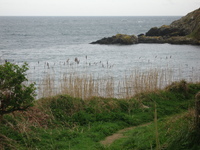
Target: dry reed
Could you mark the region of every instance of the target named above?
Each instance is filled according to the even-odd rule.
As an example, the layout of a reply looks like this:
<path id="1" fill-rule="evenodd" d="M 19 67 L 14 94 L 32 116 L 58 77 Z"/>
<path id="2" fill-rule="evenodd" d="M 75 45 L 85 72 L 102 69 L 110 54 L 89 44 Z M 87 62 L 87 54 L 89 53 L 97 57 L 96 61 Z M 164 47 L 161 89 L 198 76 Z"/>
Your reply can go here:
<path id="1" fill-rule="evenodd" d="M 29 72 L 30 82 L 33 82 L 33 80 L 36 80 L 38 98 L 54 96 L 58 94 L 66 94 L 71 96 L 85 99 L 89 99 L 93 96 L 110 98 L 111 97 L 128 99 L 138 93 L 145 92 L 155 91 L 163 88 L 175 81 L 179 81 L 183 79 L 188 82 L 200 82 L 199 69 L 192 68 L 189 72 L 185 72 L 184 68 L 173 68 L 173 69 L 168 66 L 164 68 L 157 67 L 155 68 L 145 69 L 145 70 L 137 68 L 128 71 L 123 75 L 119 75 L 122 77 L 117 77 L 117 75 L 112 75 L 112 67 L 115 65 L 107 63 L 101 61 L 92 63 L 88 62 L 86 56 L 86 62 L 81 64 L 78 63 L 78 57 L 70 63 L 69 58 L 66 62 L 62 62 L 51 64 L 45 61 L 44 68 L 41 68 L 41 63 L 38 63 L 38 66 L 32 66 L 32 72 Z M 98 68 L 101 73 L 97 75 L 91 74 L 91 68 Z M 38 67 L 40 70 L 34 69 Z M 186 74 L 186 78 L 182 77 Z"/>
<path id="2" fill-rule="evenodd" d="M 87 73 L 80 73 L 76 72 L 70 73 L 61 73 L 59 81 L 54 74 L 47 74 L 40 84 L 39 82 L 38 98 L 45 97 L 53 96 L 57 94 L 65 94 L 69 95 L 73 97 L 77 97 L 85 99 L 88 99 L 95 96 L 110 98 L 110 97 L 121 98 L 129 98 L 136 94 L 143 92 L 147 92 L 154 91 L 161 89 L 170 84 L 174 81 L 178 79 L 174 77 L 174 71 L 171 69 L 165 68 L 167 69 L 160 69 L 154 68 L 156 69 L 150 69 L 145 71 L 138 69 L 136 69 L 127 75 L 127 74 L 120 80 L 108 75 L 107 76 L 97 77 L 91 74 Z M 195 80 L 198 78 L 200 77 L 196 77 Z"/>

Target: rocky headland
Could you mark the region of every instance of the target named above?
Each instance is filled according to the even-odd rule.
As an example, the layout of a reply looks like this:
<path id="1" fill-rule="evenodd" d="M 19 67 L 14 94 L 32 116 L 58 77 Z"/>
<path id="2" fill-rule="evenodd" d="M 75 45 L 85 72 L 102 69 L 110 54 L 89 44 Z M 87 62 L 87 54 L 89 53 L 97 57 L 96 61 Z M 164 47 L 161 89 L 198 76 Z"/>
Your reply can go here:
<path id="1" fill-rule="evenodd" d="M 200 45 L 200 8 L 196 10 L 179 19 L 173 22 L 169 25 L 164 25 L 160 27 L 154 27 L 144 34 L 141 34 L 137 36 L 133 35 L 118 34 L 114 36 L 101 39 L 91 43 L 92 44 L 117 44 L 126 45 L 142 43 L 160 43 L 181 44 L 185 44 Z"/>
<path id="2" fill-rule="evenodd" d="M 118 34 L 116 35 L 111 37 L 103 38 L 94 42 L 90 43 L 93 44 L 117 44 L 126 45 L 137 44 L 138 42 L 138 37 L 137 37 L 134 35 Z"/>

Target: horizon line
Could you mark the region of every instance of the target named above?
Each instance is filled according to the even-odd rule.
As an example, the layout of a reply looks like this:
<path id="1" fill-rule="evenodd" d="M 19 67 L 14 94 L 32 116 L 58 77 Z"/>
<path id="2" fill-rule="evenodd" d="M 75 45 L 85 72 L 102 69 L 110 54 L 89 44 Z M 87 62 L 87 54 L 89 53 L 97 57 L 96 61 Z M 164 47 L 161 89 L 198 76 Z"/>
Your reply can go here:
<path id="1" fill-rule="evenodd" d="M 124 16 L 120 15 L 116 16 L 118 15 L 109 15 L 111 16 L 107 15 L 105 15 L 99 16 L 101 15 L 92 16 L 86 15 L 82 16 L 76 15 L 67 16 L 66 14 L 66 16 L 62 15 L 58 16 L 60 15 L 53 16 L 55 15 L 43 15 L 45 16 L 37 15 L 26 15 L 28 16 L 24 15 L 0 15 L 0 17 L 179 17 L 183 15 L 122 15 Z"/>

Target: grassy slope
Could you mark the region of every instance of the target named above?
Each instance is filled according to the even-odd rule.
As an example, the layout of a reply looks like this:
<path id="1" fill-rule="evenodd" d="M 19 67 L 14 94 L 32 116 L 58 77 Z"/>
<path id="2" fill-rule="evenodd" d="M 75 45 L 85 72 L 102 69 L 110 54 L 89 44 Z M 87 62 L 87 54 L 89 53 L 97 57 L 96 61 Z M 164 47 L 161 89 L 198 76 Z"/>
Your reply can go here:
<path id="1" fill-rule="evenodd" d="M 187 84 L 187 88 L 183 82 L 179 82 L 171 85 L 164 90 L 151 93 L 145 93 L 137 95 L 130 99 L 114 99 L 112 98 L 108 99 L 96 97 L 83 101 L 82 99 L 74 98 L 65 95 L 61 95 L 54 97 L 42 99 L 36 102 L 36 105 L 31 109 L 23 113 L 18 112 L 13 115 L 7 115 L 2 123 L 0 127 L 0 148 L 17 149 L 55 149 L 92 150 L 115 149 L 116 147 L 124 149 L 130 149 L 135 147 L 135 149 L 146 149 L 155 148 L 155 139 L 152 130 L 150 125 L 148 130 L 144 127 L 138 130 L 134 130 L 131 137 L 128 141 L 116 143 L 109 148 L 107 148 L 100 144 L 99 141 L 121 129 L 131 126 L 139 125 L 144 123 L 154 121 L 154 116 L 155 104 L 156 104 L 159 122 L 159 129 L 161 146 L 164 144 L 170 147 L 168 140 L 172 135 L 170 131 L 169 136 L 165 136 L 163 118 L 179 113 L 185 113 L 194 103 L 194 96 L 200 89 L 200 84 Z M 134 145 L 134 138 L 136 132 L 139 140 Z M 180 129 L 178 121 L 174 126 Z M 144 105 L 150 107 L 144 109 Z M 147 140 L 151 135 L 151 141 Z M 142 141 L 149 141 L 150 143 L 145 143 Z M 146 133 L 148 134 L 139 134 L 140 132 Z M 164 118 L 164 122 L 169 120 Z"/>
<path id="2" fill-rule="evenodd" d="M 192 117 L 193 113 L 194 112 L 190 111 L 188 112 L 182 113 L 177 115 L 177 114 L 158 121 L 158 131 L 159 135 L 158 139 L 160 145 L 158 149 L 167 150 L 189 150 L 193 149 L 195 150 L 199 148 L 199 144 L 193 144 L 195 143 L 190 137 L 191 133 L 187 132 L 189 131 L 188 129 L 192 127 L 187 125 L 193 122 Z M 155 126 L 155 122 L 150 125 L 136 128 L 126 133 L 125 134 L 126 138 L 123 138 L 116 141 L 111 145 L 108 147 L 104 149 L 106 150 L 110 149 L 108 150 L 134 149 L 141 150 L 156 149 L 157 145 L 156 146 Z M 197 140 L 200 137 L 196 137 Z"/>

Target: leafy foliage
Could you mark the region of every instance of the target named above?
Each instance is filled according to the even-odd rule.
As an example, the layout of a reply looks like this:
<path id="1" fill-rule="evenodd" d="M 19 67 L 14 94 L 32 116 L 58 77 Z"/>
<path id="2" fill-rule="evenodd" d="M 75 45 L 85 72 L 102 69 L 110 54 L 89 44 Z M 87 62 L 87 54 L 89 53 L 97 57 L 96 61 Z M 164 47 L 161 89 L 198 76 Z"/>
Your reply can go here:
<path id="1" fill-rule="evenodd" d="M 19 110 L 25 110 L 33 104 L 35 93 L 35 88 L 34 84 L 31 84 L 26 86 L 24 83 L 25 81 L 29 81 L 28 80 L 25 73 L 28 69 L 28 64 L 24 63 L 21 67 L 17 65 L 13 64 L 9 62 L 4 63 L 6 64 L 0 65 L 0 117 L 3 117 L 4 114 L 6 114 Z"/>
<path id="2" fill-rule="evenodd" d="M 155 103 L 158 117 L 158 126 L 159 140 L 161 145 L 161 149 L 173 149 L 173 143 L 178 145 L 175 149 L 183 149 L 188 147 L 195 142 L 197 143 L 193 149 L 199 149 L 199 136 L 194 134 L 196 130 L 191 130 L 194 115 L 192 111 L 188 113 L 184 112 L 194 106 L 194 96 L 200 89 L 200 83 L 192 84 L 182 82 L 171 85 L 172 89 L 171 88 L 154 92 L 149 92 L 141 93 L 129 99 L 120 99 L 110 98 L 94 97 L 90 99 L 84 100 L 80 98 L 76 98 L 65 95 L 58 95 L 54 97 L 43 98 L 37 101 L 31 109 L 38 110 L 39 117 L 36 117 L 35 122 L 39 122 L 44 113 L 49 115 L 42 120 L 42 122 L 46 122 L 46 126 L 34 126 L 33 121 L 28 115 L 22 115 L 21 118 L 16 118 L 17 114 L 21 114 L 25 112 L 17 112 L 15 118 L 12 114 L 5 115 L 5 118 L 0 127 L 0 147 L 7 149 L 12 149 L 12 147 L 18 147 L 15 149 L 61 149 L 86 150 L 90 149 L 95 150 L 109 150 L 113 149 L 117 150 L 126 149 L 138 149 L 143 150 L 156 148 L 155 126 L 154 121 Z M 126 131 L 125 136 L 110 145 L 104 145 L 99 142 L 106 137 L 124 128 L 139 125 L 140 126 Z M 187 96 L 185 96 L 185 90 L 186 89 L 179 85 L 184 85 L 183 87 L 187 87 Z M 26 113 L 35 113 L 37 112 L 28 110 Z M 151 122 L 151 124 L 146 124 L 147 122 Z M 180 134 L 180 138 L 176 136 Z"/>

